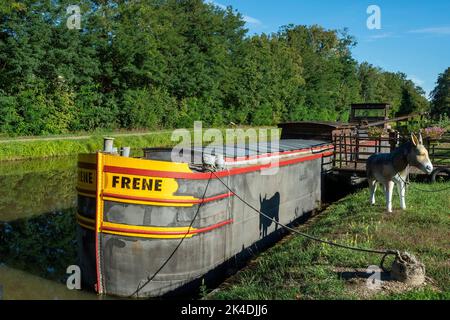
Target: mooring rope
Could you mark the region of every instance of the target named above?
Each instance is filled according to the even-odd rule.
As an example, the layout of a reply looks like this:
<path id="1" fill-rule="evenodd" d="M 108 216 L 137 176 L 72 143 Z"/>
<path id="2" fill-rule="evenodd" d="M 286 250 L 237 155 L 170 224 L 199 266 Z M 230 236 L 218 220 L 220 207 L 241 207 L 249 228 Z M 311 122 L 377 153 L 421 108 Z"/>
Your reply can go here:
<path id="1" fill-rule="evenodd" d="M 388 271 L 383 266 L 385 259 L 388 255 L 395 255 L 396 257 L 400 257 L 400 252 L 397 250 L 386 250 L 368 249 L 357 247 L 350 246 L 322 239 L 299 231 L 295 229 L 281 223 L 272 218 L 259 210 L 245 200 L 237 194 L 223 181 L 211 170 L 210 172 L 235 196 L 246 205 L 256 212 L 260 215 L 273 222 L 281 227 L 294 233 L 302 236 L 311 240 L 342 248 L 351 250 L 356 251 L 378 254 L 383 255 L 380 266 L 384 271 Z"/>
<path id="2" fill-rule="evenodd" d="M 208 180 L 202 197 L 202 201 L 198 204 L 197 210 L 186 232 L 178 244 L 169 256 L 159 268 L 155 271 L 151 277 L 147 277 L 147 279 L 143 285 L 139 282 L 137 289 L 128 297 L 131 298 L 136 295 L 138 297 L 139 292 L 153 280 L 161 271 L 167 264 L 175 254 L 189 233 L 193 225 L 204 202 L 205 197 L 213 174 L 211 172 L 211 174 Z"/>

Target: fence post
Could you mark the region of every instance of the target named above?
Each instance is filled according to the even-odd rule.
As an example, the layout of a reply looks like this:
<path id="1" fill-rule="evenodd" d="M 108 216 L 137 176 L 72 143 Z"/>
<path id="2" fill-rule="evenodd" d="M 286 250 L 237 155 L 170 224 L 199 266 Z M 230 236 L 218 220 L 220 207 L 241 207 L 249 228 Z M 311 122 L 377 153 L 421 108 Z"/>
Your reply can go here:
<path id="1" fill-rule="evenodd" d="M 356 171 L 359 158 L 359 130 L 357 129 L 356 133 L 354 155 L 354 168 Z"/>
<path id="2" fill-rule="evenodd" d="M 333 145 L 334 149 L 333 164 L 333 168 L 337 167 L 336 166 L 336 159 L 337 154 L 336 150 L 337 150 L 336 144 L 337 142 L 336 135 L 337 137 L 336 133 L 334 133 L 333 138 L 334 142 Z"/>

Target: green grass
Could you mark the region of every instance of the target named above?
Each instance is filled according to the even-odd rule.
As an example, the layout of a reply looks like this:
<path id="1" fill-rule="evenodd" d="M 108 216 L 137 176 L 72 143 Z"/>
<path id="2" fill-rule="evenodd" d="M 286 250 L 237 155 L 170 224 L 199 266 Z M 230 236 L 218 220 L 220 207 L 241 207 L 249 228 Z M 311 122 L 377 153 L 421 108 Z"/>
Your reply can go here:
<path id="1" fill-rule="evenodd" d="M 408 208 L 405 212 L 398 209 L 398 196 L 394 195 L 394 206 L 395 210 L 393 214 L 384 213 L 384 197 L 380 190 L 377 194 L 377 205 L 369 206 L 369 191 L 365 189 L 348 196 L 329 207 L 321 214 L 306 225 L 298 227 L 304 232 L 342 243 L 365 248 L 396 249 L 413 253 L 425 264 L 427 275 L 433 279 L 433 284 L 403 292 L 392 292 L 380 291 L 370 296 L 370 299 L 450 299 L 450 190 L 437 193 L 427 193 L 416 190 L 414 186 L 422 189 L 437 190 L 450 186 L 450 182 L 432 185 L 415 183 L 407 190 L 407 202 Z M 248 267 L 237 274 L 220 288 L 209 295 L 210 299 L 367 299 L 360 290 L 356 290 L 348 280 L 344 280 L 338 273 L 339 268 L 349 269 L 356 268 L 366 269 L 369 265 L 379 265 L 380 256 L 337 248 L 311 241 L 300 236 L 291 236 L 255 258 Z M 391 258 L 385 266 L 390 266 Z"/>
<path id="2" fill-rule="evenodd" d="M 148 147 L 168 147 L 176 145 L 177 141 L 171 141 L 172 131 L 162 131 L 145 134 L 137 132 L 136 135 L 130 135 L 122 136 L 109 133 L 96 133 L 90 137 L 83 137 L 77 138 L 73 136 L 71 137 L 60 136 L 58 140 L 41 140 L 39 137 L 31 138 L 27 141 L 17 141 L 13 140 L 6 142 L 0 142 L 0 161 L 20 160 L 44 158 L 71 156 L 75 156 L 80 153 L 88 153 L 95 152 L 103 148 L 103 136 L 110 136 L 115 137 L 114 145 L 119 147 L 124 146 L 128 146 L 132 148 L 132 156 L 142 156 L 142 152 L 141 148 Z M 248 127 L 242 127 L 244 131 Z M 219 129 L 223 132 L 226 129 Z M 257 130 L 262 128 L 254 128 Z"/>
<path id="3" fill-rule="evenodd" d="M 103 136 L 94 136 L 87 139 L 56 140 L 16 141 L 0 143 L 0 161 L 44 158 L 65 156 L 76 155 L 80 153 L 89 153 L 102 149 L 103 145 Z M 170 134 L 164 133 L 145 136 L 135 136 L 117 137 L 115 140 L 115 145 L 120 146 L 129 146 L 133 148 L 141 148 L 147 146 L 162 146 L 169 145 L 170 141 Z"/>

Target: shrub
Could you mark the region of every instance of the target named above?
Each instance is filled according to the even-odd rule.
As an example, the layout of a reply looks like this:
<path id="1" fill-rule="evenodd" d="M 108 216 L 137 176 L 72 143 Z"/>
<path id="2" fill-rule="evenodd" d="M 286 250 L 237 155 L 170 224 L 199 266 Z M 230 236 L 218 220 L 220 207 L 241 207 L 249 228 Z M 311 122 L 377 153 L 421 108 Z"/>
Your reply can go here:
<path id="1" fill-rule="evenodd" d="M 122 100 L 122 108 L 121 112 L 122 118 L 122 126 L 126 128 L 155 129 L 165 126 L 169 123 L 171 124 L 176 121 L 176 102 L 166 91 L 159 89 L 152 89 L 142 88 L 144 89 L 127 90 L 124 94 Z"/>

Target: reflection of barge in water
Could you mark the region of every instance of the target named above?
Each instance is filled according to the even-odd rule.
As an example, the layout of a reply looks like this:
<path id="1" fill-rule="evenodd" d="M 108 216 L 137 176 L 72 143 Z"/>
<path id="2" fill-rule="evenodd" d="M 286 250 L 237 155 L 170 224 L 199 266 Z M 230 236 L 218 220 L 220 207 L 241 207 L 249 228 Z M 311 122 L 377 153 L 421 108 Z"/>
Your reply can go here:
<path id="1" fill-rule="evenodd" d="M 80 249 L 80 263 L 84 284 L 95 288 L 99 293 L 123 296 L 130 296 L 163 264 L 184 237 L 183 243 L 156 277 L 139 291 L 139 297 L 159 296 L 192 283 L 252 246 L 269 241 L 279 228 L 272 221 L 257 214 L 238 199 L 210 172 L 186 163 L 170 161 L 170 149 L 147 149 L 144 158 L 128 158 L 105 153 L 79 155 L 78 209 L 78 230 Z M 323 165 L 332 154 L 331 144 L 320 140 L 280 140 L 278 149 L 261 152 L 251 146 L 226 148 L 223 153 L 225 161 L 224 170 L 217 169 L 215 174 L 240 196 L 260 210 L 281 223 L 288 224 L 320 206 Z M 279 172 L 273 175 L 265 174 L 264 170 L 275 164 Z M 195 216 L 192 228 L 188 228 Z"/>

